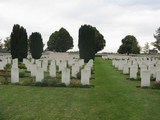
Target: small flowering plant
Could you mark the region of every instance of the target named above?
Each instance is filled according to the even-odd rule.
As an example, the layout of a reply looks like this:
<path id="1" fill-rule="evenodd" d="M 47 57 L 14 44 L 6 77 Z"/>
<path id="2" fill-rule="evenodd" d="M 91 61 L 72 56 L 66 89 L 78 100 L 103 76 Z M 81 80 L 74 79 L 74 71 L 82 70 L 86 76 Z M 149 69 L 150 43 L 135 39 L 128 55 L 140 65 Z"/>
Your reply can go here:
<path id="1" fill-rule="evenodd" d="M 160 89 L 160 80 L 156 81 L 155 81 L 153 85 L 153 88 Z"/>

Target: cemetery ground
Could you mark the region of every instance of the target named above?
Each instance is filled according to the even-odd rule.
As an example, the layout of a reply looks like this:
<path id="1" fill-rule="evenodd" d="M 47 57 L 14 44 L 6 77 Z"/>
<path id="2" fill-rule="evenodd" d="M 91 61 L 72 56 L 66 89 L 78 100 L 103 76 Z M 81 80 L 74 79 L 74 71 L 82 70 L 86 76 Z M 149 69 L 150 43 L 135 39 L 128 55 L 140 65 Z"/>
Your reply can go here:
<path id="1" fill-rule="evenodd" d="M 120 72 L 113 68 L 110 60 L 106 60 L 106 61 L 101 58 L 96 58 L 94 65 L 95 69 L 95 79 L 91 80 L 91 84 L 96 86 L 93 88 L 83 88 L 49 87 L 40 87 L 28 86 L 6 85 L 0 85 L 0 120 L 160 120 L 160 90 L 148 88 L 149 89 L 143 89 L 135 86 L 140 86 L 140 81 L 135 80 L 128 80 L 129 75 L 124 75 Z"/>

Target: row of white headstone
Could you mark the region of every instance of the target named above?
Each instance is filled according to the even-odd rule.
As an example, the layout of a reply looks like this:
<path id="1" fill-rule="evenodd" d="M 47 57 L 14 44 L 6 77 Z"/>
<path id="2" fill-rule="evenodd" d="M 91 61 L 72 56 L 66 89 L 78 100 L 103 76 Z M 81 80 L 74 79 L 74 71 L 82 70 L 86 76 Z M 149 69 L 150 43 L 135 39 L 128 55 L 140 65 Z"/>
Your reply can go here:
<path id="1" fill-rule="evenodd" d="M 151 77 L 156 79 L 156 81 L 160 81 L 160 60 L 159 60 L 156 58 L 139 57 L 117 56 L 103 56 L 103 59 L 112 59 L 112 65 L 119 70 L 123 71 L 123 74 L 129 74 L 130 76 L 130 78 L 137 79 L 137 75 L 139 71 L 140 73 L 141 83 L 141 87 L 149 87 L 150 85 L 150 83 Z"/>
<path id="2" fill-rule="evenodd" d="M 4 70 L 4 68 L 6 65 L 7 64 L 11 64 L 11 60 L 10 57 L 2 57 L 1 59 L 0 57 L 1 62 L 0 60 L 0 70 Z"/>
<path id="3" fill-rule="evenodd" d="M 84 65 L 84 69 L 81 70 L 81 84 L 84 85 L 88 85 L 90 84 L 91 70 L 93 66 L 93 60 L 90 60 L 87 64 L 84 64 L 84 60 L 82 59 L 78 60 L 74 60 L 74 59 L 68 61 L 66 60 L 52 60 L 50 65 L 49 66 L 49 61 L 48 59 L 44 59 L 38 60 L 31 59 L 31 61 L 30 61 L 27 59 L 23 59 L 23 63 L 24 63 L 27 69 L 27 71 L 29 71 L 31 72 L 31 76 L 36 78 L 36 82 L 42 82 L 42 81 L 44 78 L 44 72 L 49 72 L 49 75 L 52 77 L 56 77 L 57 67 L 58 65 L 58 71 L 61 71 L 62 75 L 61 80 L 61 82 L 67 84 L 65 85 L 69 85 L 70 83 L 70 78 L 71 76 L 77 78 L 77 73 L 79 72 L 81 67 Z M 11 77 L 11 81 L 12 83 L 16 83 L 19 82 L 19 72 L 18 63 L 18 59 L 14 59 L 12 60 Z M 68 66 L 72 66 L 71 67 L 72 70 L 69 69 Z M 71 75 L 70 74 L 71 72 Z"/>

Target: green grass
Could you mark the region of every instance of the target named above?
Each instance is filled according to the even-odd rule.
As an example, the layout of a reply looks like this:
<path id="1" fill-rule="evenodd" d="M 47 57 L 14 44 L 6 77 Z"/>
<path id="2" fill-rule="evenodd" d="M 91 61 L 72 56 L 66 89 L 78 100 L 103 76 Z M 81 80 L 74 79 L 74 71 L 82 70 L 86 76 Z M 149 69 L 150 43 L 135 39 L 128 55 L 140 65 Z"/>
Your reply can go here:
<path id="1" fill-rule="evenodd" d="M 111 66 L 111 61 L 105 61 L 100 58 L 96 58 L 95 63 L 95 79 L 91 81 L 91 84 L 95 85 L 95 88 L 66 88 L 44 87 L 18 86 L 10 85 L 0 85 L 0 120 L 160 120 L 160 90 L 150 89 L 146 89 L 136 88 L 136 86 L 140 85 L 140 81 L 133 81 L 125 79 L 129 76 L 127 76 L 122 74 Z"/>

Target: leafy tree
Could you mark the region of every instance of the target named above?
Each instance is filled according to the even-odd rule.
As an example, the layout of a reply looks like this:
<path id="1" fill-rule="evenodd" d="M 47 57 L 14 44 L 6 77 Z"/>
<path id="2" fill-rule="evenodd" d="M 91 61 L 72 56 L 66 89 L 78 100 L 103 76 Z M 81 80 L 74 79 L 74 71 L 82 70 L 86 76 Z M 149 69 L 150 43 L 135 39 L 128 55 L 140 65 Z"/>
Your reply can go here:
<path id="1" fill-rule="evenodd" d="M 40 33 L 36 32 L 35 32 L 31 34 L 29 38 L 29 44 L 30 42 L 29 46 L 30 44 L 30 50 L 32 57 L 32 58 L 37 59 L 39 59 L 41 57 L 43 50 L 43 43 L 42 38 Z"/>
<path id="2" fill-rule="evenodd" d="M 10 37 L 6 37 L 6 39 L 4 41 L 4 48 L 8 51 L 12 50 L 11 49 L 11 47 L 10 43 L 11 45 L 10 41 Z"/>
<path id="3" fill-rule="evenodd" d="M 2 49 L 4 45 L 3 46 L 2 39 L 0 39 L 0 49 Z"/>
<path id="4" fill-rule="evenodd" d="M 10 40 L 11 44 L 10 43 L 11 47 L 11 51 L 12 59 L 17 58 L 18 58 L 19 62 L 20 61 L 24 60 L 22 59 L 27 57 L 28 47 L 27 38 L 27 34 L 26 29 L 25 29 L 21 26 L 17 24 L 16 23 L 13 27 L 13 29 L 11 33 L 11 42 Z"/>
<path id="5" fill-rule="evenodd" d="M 140 52 L 140 46 L 138 44 L 137 40 L 134 36 L 130 35 L 128 35 L 123 39 L 122 40 L 122 45 L 119 47 L 118 52 L 119 53 L 123 54 L 127 53 L 129 55 L 131 53 L 135 54 L 139 54 Z"/>
<path id="6" fill-rule="evenodd" d="M 148 41 L 143 48 L 143 52 L 145 53 L 149 53 L 149 49 L 150 47 Z"/>
<path id="7" fill-rule="evenodd" d="M 63 28 L 62 28 L 58 31 L 56 31 L 53 33 L 51 35 L 48 42 L 47 41 L 48 49 L 48 50 L 52 51 L 61 52 L 65 52 L 70 49 L 73 48 L 73 38 L 72 38 L 67 30 Z"/>
<path id="8" fill-rule="evenodd" d="M 88 25 L 84 25 L 80 27 L 79 32 L 79 39 L 78 44 L 80 56 L 81 59 L 84 59 L 85 62 L 87 62 L 91 59 L 94 59 L 95 55 L 95 50 L 96 52 L 95 47 L 95 34 L 96 34 L 95 30 L 92 26 Z"/>
<path id="9" fill-rule="evenodd" d="M 156 31 L 156 35 L 155 33 L 154 38 L 157 40 L 151 44 L 155 47 L 159 50 L 160 50 L 160 26 Z"/>
<path id="10" fill-rule="evenodd" d="M 97 53 L 99 51 L 103 50 L 105 46 L 106 43 L 102 34 L 95 28 L 95 53 Z"/>

